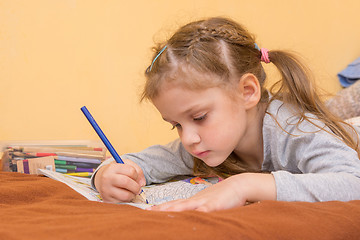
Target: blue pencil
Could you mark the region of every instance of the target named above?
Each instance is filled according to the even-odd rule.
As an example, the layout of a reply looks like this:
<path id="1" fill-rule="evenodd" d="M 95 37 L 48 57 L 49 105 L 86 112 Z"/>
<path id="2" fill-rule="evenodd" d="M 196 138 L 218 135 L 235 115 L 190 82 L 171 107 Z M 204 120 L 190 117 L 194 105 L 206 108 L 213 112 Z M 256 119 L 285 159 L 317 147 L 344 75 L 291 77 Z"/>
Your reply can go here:
<path id="1" fill-rule="evenodd" d="M 87 106 L 83 106 L 81 109 L 81 110 L 84 114 L 94 129 L 98 135 L 117 163 L 119 163 L 124 164 L 124 163 L 121 158 L 116 151 L 101 129 L 100 128 L 86 107 Z M 145 198 L 146 203 L 148 203 L 148 200 Z M 144 193 L 142 189 L 140 194 Z"/>
<path id="2" fill-rule="evenodd" d="M 95 120 L 90 113 L 86 107 L 87 106 L 83 106 L 81 109 L 81 110 L 84 114 L 94 129 L 98 135 L 117 163 L 124 163 L 123 161 L 114 148 L 101 129 L 98 125 Z"/>

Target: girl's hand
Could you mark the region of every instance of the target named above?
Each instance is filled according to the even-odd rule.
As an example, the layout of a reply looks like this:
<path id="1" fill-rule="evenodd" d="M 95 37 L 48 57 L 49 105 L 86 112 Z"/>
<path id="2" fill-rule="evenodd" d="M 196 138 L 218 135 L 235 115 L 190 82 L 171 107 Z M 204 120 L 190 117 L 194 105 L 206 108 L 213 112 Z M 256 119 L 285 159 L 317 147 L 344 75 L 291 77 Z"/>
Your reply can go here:
<path id="1" fill-rule="evenodd" d="M 194 210 L 206 212 L 227 209 L 244 205 L 248 202 L 254 202 L 262 200 L 276 200 L 276 195 L 275 180 L 271 174 L 243 173 L 245 174 L 238 174 L 207 188 L 188 199 L 184 199 L 172 201 L 149 208 L 148 210 L 165 211 L 175 211 Z"/>
<path id="2" fill-rule="evenodd" d="M 141 187 L 146 185 L 146 181 L 142 169 L 138 165 L 133 162 L 129 160 L 124 160 L 124 164 L 120 164 L 115 162 L 104 166 L 100 168 L 97 172 L 95 176 L 94 183 L 96 188 L 99 192 L 104 202 L 114 203 L 123 202 L 128 202 L 135 198 L 134 197 L 140 193 Z"/>

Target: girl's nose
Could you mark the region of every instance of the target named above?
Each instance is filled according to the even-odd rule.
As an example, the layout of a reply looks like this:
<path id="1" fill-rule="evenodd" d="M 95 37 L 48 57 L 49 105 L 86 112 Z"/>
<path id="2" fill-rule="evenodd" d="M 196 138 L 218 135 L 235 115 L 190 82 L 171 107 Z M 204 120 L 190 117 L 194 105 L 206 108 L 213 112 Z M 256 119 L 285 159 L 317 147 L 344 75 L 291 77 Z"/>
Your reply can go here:
<path id="1" fill-rule="evenodd" d="M 201 140 L 200 135 L 193 129 L 185 129 L 183 128 L 180 136 L 182 143 L 185 145 L 191 146 L 192 145 L 200 142 Z"/>

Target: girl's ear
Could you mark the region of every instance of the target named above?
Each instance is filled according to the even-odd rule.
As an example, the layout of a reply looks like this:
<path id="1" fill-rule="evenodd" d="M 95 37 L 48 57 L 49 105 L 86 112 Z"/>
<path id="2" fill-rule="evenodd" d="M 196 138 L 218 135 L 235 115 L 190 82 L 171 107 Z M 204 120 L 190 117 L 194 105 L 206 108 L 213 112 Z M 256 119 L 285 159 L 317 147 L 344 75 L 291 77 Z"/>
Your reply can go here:
<path id="1" fill-rule="evenodd" d="M 244 106 L 246 110 L 250 109 L 257 105 L 260 100 L 261 96 L 261 88 L 258 80 L 256 76 L 250 73 L 248 73 L 243 75 L 240 79 L 238 83 L 238 89 L 242 98 L 244 102 Z"/>

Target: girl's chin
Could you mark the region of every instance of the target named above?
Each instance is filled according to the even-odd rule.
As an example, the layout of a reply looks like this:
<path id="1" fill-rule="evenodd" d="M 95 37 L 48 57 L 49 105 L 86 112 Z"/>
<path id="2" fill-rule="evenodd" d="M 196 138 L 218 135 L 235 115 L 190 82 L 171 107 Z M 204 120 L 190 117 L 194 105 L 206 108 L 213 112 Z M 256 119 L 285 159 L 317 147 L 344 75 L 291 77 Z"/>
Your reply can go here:
<path id="1" fill-rule="evenodd" d="M 225 161 L 223 160 L 215 159 L 211 159 L 207 158 L 209 159 L 201 159 L 204 163 L 210 167 L 216 167 L 223 163 Z"/>
<path id="2" fill-rule="evenodd" d="M 226 159 L 228 157 L 215 156 L 215 152 L 211 151 L 205 151 L 200 153 L 194 154 L 192 154 L 194 157 L 199 159 L 204 162 L 207 166 L 212 167 L 216 167 L 223 163 Z"/>

